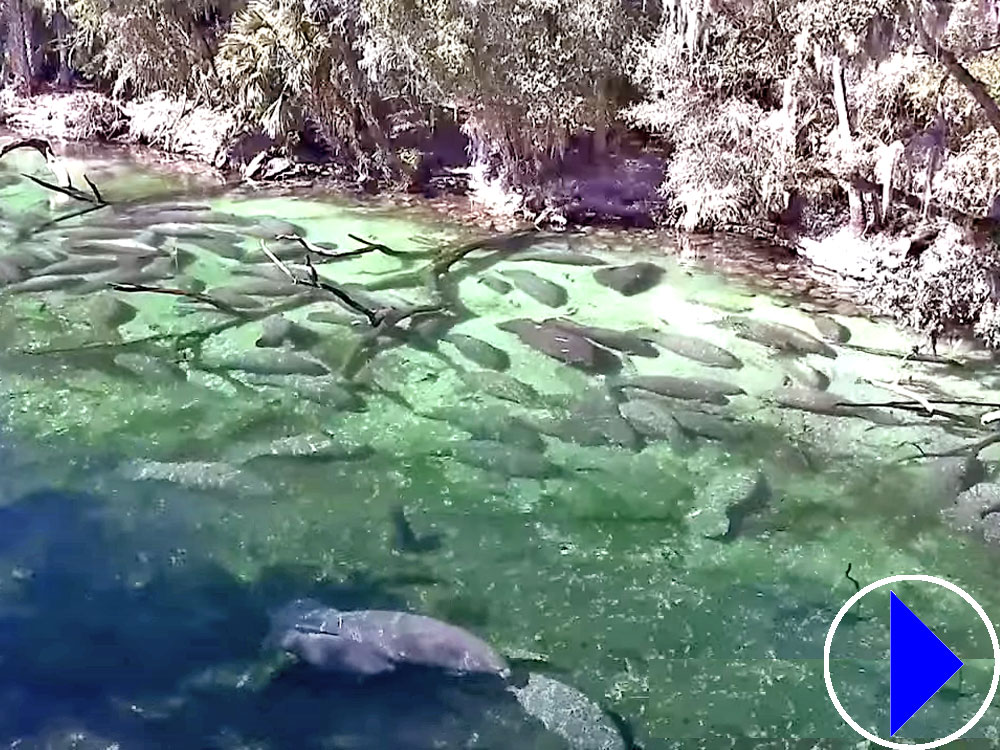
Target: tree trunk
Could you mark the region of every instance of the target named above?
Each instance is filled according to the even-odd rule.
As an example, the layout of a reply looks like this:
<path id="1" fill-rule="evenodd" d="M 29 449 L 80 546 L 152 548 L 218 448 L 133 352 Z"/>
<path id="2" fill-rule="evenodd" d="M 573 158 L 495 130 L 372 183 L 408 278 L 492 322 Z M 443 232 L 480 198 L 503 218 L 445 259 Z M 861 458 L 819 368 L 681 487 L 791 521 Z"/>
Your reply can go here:
<path id="1" fill-rule="evenodd" d="M 965 88 L 981 108 L 991 126 L 1000 134 L 1000 107 L 990 95 L 986 86 L 967 69 L 958 59 L 954 52 L 943 47 L 928 33 L 922 22 L 918 20 L 916 25 L 923 46 L 928 54 L 940 61 L 945 67 L 949 74 Z"/>
<path id="2" fill-rule="evenodd" d="M 608 153 L 608 132 L 607 123 L 602 115 L 595 124 L 594 131 L 592 137 L 592 150 L 591 148 L 592 161 L 596 163 L 604 160 Z"/>
<path id="3" fill-rule="evenodd" d="M 7 48 L 9 53 L 11 73 L 13 78 L 13 89 L 17 95 L 30 95 L 33 81 L 32 71 L 28 51 L 28 28 L 29 11 L 24 0 L 6 0 L 4 7 L 5 22 L 7 34 Z"/>
<path id="4" fill-rule="evenodd" d="M 55 37 L 56 49 L 58 56 L 58 71 L 56 84 L 59 89 L 68 89 L 72 86 L 73 71 L 69 61 L 68 39 L 71 28 L 70 22 L 61 9 L 53 13 L 53 29 Z"/>
<path id="5" fill-rule="evenodd" d="M 833 56 L 833 76 L 834 98 L 838 119 L 839 134 L 843 150 L 848 153 L 852 152 L 853 140 L 851 125 L 847 105 L 842 60 L 837 56 Z M 865 219 L 864 204 L 860 192 L 851 181 L 842 182 L 842 186 L 846 192 L 848 197 L 850 220 L 850 227 L 854 232 L 859 233 L 865 229 Z"/>

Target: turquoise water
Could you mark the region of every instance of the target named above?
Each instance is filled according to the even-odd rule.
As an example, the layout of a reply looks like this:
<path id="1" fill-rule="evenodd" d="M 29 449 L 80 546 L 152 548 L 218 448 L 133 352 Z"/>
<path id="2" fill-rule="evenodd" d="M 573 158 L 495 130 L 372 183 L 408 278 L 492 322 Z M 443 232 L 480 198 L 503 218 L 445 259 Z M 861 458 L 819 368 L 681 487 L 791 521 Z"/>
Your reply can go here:
<path id="1" fill-rule="evenodd" d="M 45 174 L 40 157 L 17 151 L 3 163 L 0 318 L 3 440 L 0 452 L 0 737 L 19 747 L 579 747 L 500 692 L 409 674 L 371 684 L 317 684 L 307 672 L 277 668 L 263 644 L 269 609 L 306 595 L 341 609 L 395 609 L 428 615 L 467 628 L 528 669 L 556 679 L 615 715 L 606 720 L 640 747 L 856 747 L 861 740 L 835 713 L 822 682 L 822 642 L 836 612 L 860 585 L 903 572 L 944 576 L 969 591 L 993 617 L 1000 609 L 988 513 L 962 525 L 946 470 L 922 455 L 958 450 L 992 434 L 978 420 L 989 406 L 943 406 L 952 416 L 928 416 L 896 391 L 953 400 L 999 402 L 990 357 L 965 343 L 943 352 L 966 365 L 905 360 L 918 337 L 817 298 L 790 297 L 787 271 L 775 291 L 722 271 L 660 236 L 542 236 L 520 251 L 476 251 L 445 275 L 440 296 L 423 282 L 428 250 L 474 235 L 423 210 L 328 199 L 229 194 L 117 160 L 82 163 L 114 206 L 37 230 L 77 206 L 17 177 L 20 170 Z M 978 709 L 991 677 L 989 638 L 973 612 L 949 593 L 914 585 L 895 590 L 969 665 L 901 734 L 910 740 L 950 734 Z M 651 328 L 722 348 L 743 366 L 711 367 L 652 340 L 653 357 L 609 349 L 616 373 L 593 373 L 532 347 L 504 327 L 510 320 L 553 318 L 624 332 Z M 884 590 L 864 600 L 837 632 L 833 676 L 845 708 L 876 735 L 888 735 L 888 595 Z M 290 285 L 260 245 L 281 254 L 293 275 L 309 279 L 296 244 L 275 237 L 291 229 L 334 254 L 362 247 L 352 234 L 414 256 L 374 252 L 315 265 L 319 278 L 341 286 L 371 310 L 442 304 L 445 312 L 413 317 L 373 339 L 369 322 L 322 290 Z M 827 315 L 851 333 L 811 354 L 740 337 L 727 320 L 733 316 L 789 326 L 820 343 Z M 818 370 L 843 401 L 910 405 L 831 414 L 780 405 L 791 393 L 818 403 L 805 381 Z M 664 275 L 644 291 L 626 295 L 598 281 L 598 268 L 654 263 Z M 587 253 L 605 266 L 572 265 L 522 257 L 538 251 Z M 645 376 L 673 375 L 674 396 L 626 390 Z M 1000 715 L 991 710 L 969 736 L 991 744 L 1000 734 Z M 174 293 L 113 290 L 109 283 L 151 286 L 211 297 L 226 309 Z M 165 201 L 211 204 L 189 221 Z M 532 295 L 524 270 L 559 287 Z M 982 451 L 989 495 L 992 448 Z"/>

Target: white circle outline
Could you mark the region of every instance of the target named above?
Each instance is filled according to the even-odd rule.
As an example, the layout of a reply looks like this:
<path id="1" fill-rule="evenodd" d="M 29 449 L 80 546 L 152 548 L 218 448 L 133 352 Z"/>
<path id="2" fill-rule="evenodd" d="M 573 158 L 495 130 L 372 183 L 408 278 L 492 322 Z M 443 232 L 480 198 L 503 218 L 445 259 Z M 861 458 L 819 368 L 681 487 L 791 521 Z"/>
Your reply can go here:
<path id="1" fill-rule="evenodd" d="M 941 578 L 919 574 L 893 576 L 880 579 L 862 588 L 845 603 L 834 619 L 827 634 L 824 646 L 824 679 L 829 696 L 839 714 L 850 727 L 868 740 L 884 747 L 902 750 L 931 750 L 958 739 L 969 731 L 980 721 L 992 704 L 1000 682 L 1000 645 L 997 634 L 984 609 L 966 592 L 955 584 Z M 898 743 L 883 739 L 870 733 L 851 718 L 843 708 L 833 687 L 830 670 L 830 661 L 832 641 L 837 628 L 851 607 L 867 594 L 876 589 L 901 581 L 916 581 L 930 583 L 941 586 L 958 595 L 974 609 L 986 626 L 991 638 L 994 657 L 993 677 L 987 697 L 977 713 L 962 727 L 948 736 L 930 742 L 913 744 Z"/>

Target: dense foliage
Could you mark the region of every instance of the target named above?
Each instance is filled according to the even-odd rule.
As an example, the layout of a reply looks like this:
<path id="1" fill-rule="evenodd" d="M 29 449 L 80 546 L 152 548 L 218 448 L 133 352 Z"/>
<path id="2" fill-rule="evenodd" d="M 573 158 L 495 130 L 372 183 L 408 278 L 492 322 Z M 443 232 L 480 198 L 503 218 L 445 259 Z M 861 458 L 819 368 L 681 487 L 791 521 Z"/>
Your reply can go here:
<path id="1" fill-rule="evenodd" d="M 260 129 L 281 142 L 311 141 L 355 164 L 360 174 L 389 177 L 411 161 L 398 136 L 418 124 L 426 131 L 446 112 L 463 126 L 472 160 L 508 186 L 534 186 L 558 171 L 568 147 L 582 136 L 591 143 L 590 158 L 604 158 L 608 136 L 632 128 L 652 136 L 667 164 L 661 190 L 670 220 L 692 229 L 799 220 L 814 228 L 841 222 L 849 205 L 856 230 L 891 227 L 915 211 L 985 215 L 1000 190 L 1000 111 L 993 100 L 1000 85 L 998 3 L 981 0 L 864 0 L 847 4 L 821 0 L 145 0 L 3 0 L 6 78 L 23 90 L 68 66 L 119 97 L 144 97 L 156 92 L 232 112 L 245 130 Z"/>

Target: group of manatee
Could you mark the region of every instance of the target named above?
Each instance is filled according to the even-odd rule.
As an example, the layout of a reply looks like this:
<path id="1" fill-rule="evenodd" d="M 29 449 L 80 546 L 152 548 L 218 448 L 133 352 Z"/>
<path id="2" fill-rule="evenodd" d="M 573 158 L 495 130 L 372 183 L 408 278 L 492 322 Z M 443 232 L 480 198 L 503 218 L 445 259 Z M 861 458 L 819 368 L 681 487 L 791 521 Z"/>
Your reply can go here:
<path id="1" fill-rule="evenodd" d="M 546 455 L 550 440 L 639 451 L 650 442 L 748 441 L 755 427 L 726 411 L 732 400 L 748 396 L 738 380 L 744 357 L 716 342 L 662 322 L 623 330 L 573 321 L 568 288 L 531 269 L 541 264 L 578 268 L 596 284 L 626 299 L 652 291 L 668 274 L 658 263 L 614 261 L 561 246 L 520 249 L 472 282 L 500 297 L 520 295 L 552 313 L 496 321 L 497 344 L 456 328 L 425 332 L 412 320 L 404 345 L 459 354 L 451 370 L 463 390 L 452 404 L 422 404 L 390 383 L 340 377 L 330 362 L 315 354 L 330 326 L 361 330 L 360 316 L 314 288 L 293 283 L 273 261 L 300 262 L 302 245 L 286 236 L 305 236 L 303 228 L 276 218 L 252 219 L 215 211 L 205 204 L 178 202 L 112 208 L 80 221 L 44 228 L 0 255 L 0 295 L 60 290 L 73 295 L 91 294 L 92 325 L 109 333 L 130 322 L 137 312 L 124 295 L 107 291 L 109 284 L 162 284 L 194 294 L 203 294 L 236 311 L 260 311 L 288 301 L 287 311 L 309 306 L 310 313 L 297 319 L 283 311 L 261 317 L 254 347 L 246 352 L 206 353 L 202 364 L 211 370 L 236 373 L 241 382 L 263 393 L 282 392 L 340 412 L 364 412 L 372 398 L 392 395 L 421 418 L 450 424 L 469 436 L 434 450 L 436 455 L 506 477 L 543 479 L 565 476 L 571 471 Z M 500 681 L 526 712 L 576 749 L 630 748 L 631 742 L 591 699 L 544 674 L 520 674 L 486 642 L 457 626 L 416 614 L 375 610 L 340 611 L 311 600 L 297 600 L 274 612 L 266 646 L 293 654 L 305 668 L 361 682 L 388 679 L 401 670 L 422 669 Z M 876 413 L 847 405 L 828 389 L 832 378 L 815 360 L 833 360 L 852 335 L 844 324 L 826 315 L 813 315 L 815 334 L 791 325 L 726 313 L 713 326 L 768 351 L 787 376 L 771 400 L 780 407 L 828 416 L 876 419 Z M 332 433 L 300 433 L 277 439 L 240 442 L 210 461 L 136 461 L 123 470 L 135 481 L 168 481 L 205 489 L 233 488 L 267 495 L 272 489 L 245 469 L 262 468 L 275 457 L 346 461 L 369 459 L 373 450 L 363 443 L 347 443 Z M 562 399 L 510 374 L 520 346 L 592 378 L 590 391 Z M 749 520 L 772 503 L 772 489 L 763 473 L 746 496 L 727 507 L 725 530 L 708 538 L 724 544 L 740 538 Z M 121 351 L 113 365 L 142 378 L 184 378 L 183 368 L 139 351 Z M 190 270 L 198 256 L 189 246 L 213 253 L 231 263 L 232 282 L 209 288 Z M 714 375 L 636 374 L 633 359 L 677 358 Z M 400 508 L 393 518 L 397 546 L 416 553 L 439 548 L 440 537 L 415 535 Z M 356 295 L 382 303 L 388 298 L 355 285 Z M 999 501 L 976 510 L 986 519 Z M 335 243 L 317 245 L 332 254 Z"/>

